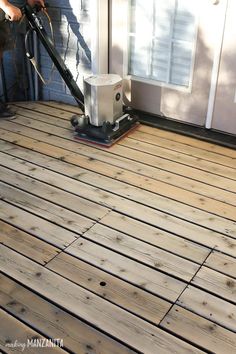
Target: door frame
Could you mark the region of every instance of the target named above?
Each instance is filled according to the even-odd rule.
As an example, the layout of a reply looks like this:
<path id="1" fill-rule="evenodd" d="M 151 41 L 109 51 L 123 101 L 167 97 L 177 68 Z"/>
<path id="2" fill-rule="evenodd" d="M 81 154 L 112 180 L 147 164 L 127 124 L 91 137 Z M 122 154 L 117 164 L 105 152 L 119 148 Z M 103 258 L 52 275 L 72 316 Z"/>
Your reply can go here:
<path id="1" fill-rule="evenodd" d="M 225 11 L 223 16 L 222 14 L 221 23 L 219 24 L 218 31 L 218 43 L 217 43 L 214 55 L 212 74 L 211 79 L 211 83 L 209 96 L 207 113 L 206 117 L 205 126 L 206 129 L 211 129 L 212 127 L 216 97 L 217 88 L 220 68 L 221 59 L 224 39 L 225 30 L 227 14 L 228 6 L 228 0 L 226 0 L 225 3 Z M 218 5 L 219 2 L 215 1 L 215 4 L 213 0 L 214 5 Z"/>
<path id="2" fill-rule="evenodd" d="M 109 48 L 108 40 L 109 36 L 109 25 L 108 27 L 109 17 L 108 15 L 109 11 L 109 0 L 90 0 L 91 25 L 91 48 L 92 70 L 92 74 L 108 74 L 109 58 L 108 52 Z"/>

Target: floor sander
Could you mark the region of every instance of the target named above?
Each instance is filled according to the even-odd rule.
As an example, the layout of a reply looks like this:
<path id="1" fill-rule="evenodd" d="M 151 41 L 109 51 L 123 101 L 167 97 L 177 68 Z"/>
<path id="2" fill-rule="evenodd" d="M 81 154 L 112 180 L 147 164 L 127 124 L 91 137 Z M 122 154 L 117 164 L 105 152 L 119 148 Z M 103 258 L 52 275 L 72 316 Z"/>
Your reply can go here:
<path id="1" fill-rule="evenodd" d="M 64 81 L 73 96 L 77 102 L 82 112 L 82 115 L 74 115 L 71 119 L 71 123 L 75 129 L 77 138 L 106 146 L 110 146 L 137 127 L 138 123 L 138 119 L 136 115 L 131 114 L 129 109 L 124 107 L 123 102 L 122 80 L 119 75 L 113 74 L 94 75 L 84 79 L 84 95 L 75 81 L 70 71 L 67 67 L 57 51 L 51 38 L 47 33 L 44 27 L 41 19 L 38 15 L 40 8 L 38 7 L 32 8 L 27 4 L 21 9 L 29 23 L 29 29 L 26 35 L 26 53 L 28 58 L 32 60 L 33 56 L 28 49 L 27 39 L 32 31 L 36 32 L 38 37 Z"/>

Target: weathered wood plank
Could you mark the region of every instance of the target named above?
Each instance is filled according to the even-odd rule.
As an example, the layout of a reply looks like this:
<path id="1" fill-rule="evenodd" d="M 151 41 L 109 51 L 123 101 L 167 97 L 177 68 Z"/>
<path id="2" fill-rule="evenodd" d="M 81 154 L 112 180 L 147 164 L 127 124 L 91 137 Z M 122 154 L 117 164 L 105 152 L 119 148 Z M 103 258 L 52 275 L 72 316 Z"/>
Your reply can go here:
<path id="1" fill-rule="evenodd" d="M 112 178 L 135 186 L 154 193 L 157 195 L 161 195 L 198 208 L 231 219 L 235 219 L 235 207 L 236 203 L 233 193 L 197 182 L 185 178 L 178 187 L 172 185 L 155 179 L 155 173 L 152 173 L 152 178 L 141 175 L 136 172 L 127 171 L 127 165 L 125 168 L 113 166 L 113 160 L 105 162 L 98 161 L 95 157 L 86 157 L 73 152 L 69 154 L 62 148 L 39 142 L 34 139 L 25 137 L 14 133 L 0 130 L 0 134 L 3 139 L 10 141 L 18 145 L 18 147 L 9 148 L 8 152 L 13 155 L 24 157 L 25 153 L 19 150 L 19 145 L 31 149 L 31 152 L 37 151 L 43 154 L 78 165 L 83 168 Z M 0 142 L 2 151 L 6 146 Z M 195 189 L 194 185 L 199 183 L 199 188 Z M 139 168 L 143 170 L 143 175 L 145 172 L 143 167 Z M 193 189 L 193 192 L 185 189 Z M 180 179 L 176 174 L 175 178 Z M 109 162 L 109 168 L 106 167 Z M 74 145 L 74 148 L 79 145 Z M 130 170 L 130 163 L 128 167 Z"/>
<path id="2" fill-rule="evenodd" d="M 144 238 L 147 234 L 147 242 L 151 242 L 149 241 L 150 237 L 152 240 L 156 238 L 156 236 L 162 235 L 162 231 L 160 231 L 159 226 L 165 228 L 165 227 L 160 224 L 155 227 L 145 224 L 139 221 L 112 211 L 99 222 L 105 225 L 139 238 L 142 237 L 141 234 L 142 232 Z M 192 234 L 194 233 L 190 232 L 184 236 L 187 240 L 191 241 L 209 248 L 215 248 L 219 250 L 235 257 L 236 255 L 235 248 L 236 250 L 236 243 L 234 239 L 218 234 L 212 232 L 205 236 L 204 233 Z M 171 239 L 168 243 L 168 247 L 158 242 L 158 246 L 161 247 L 166 248 L 174 252 L 174 238 L 172 242 L 173 235 L 170 236 Z M 187 245 L 182 244 L 182 246 L 179 246 L 187 249 Z M 173 229 L 173 234 L 176 234 L 178 231 Z M 199 260 L 204 258 L 204 254 L 202 254 Z M 169 244 L 173 242 L 172 246 Z M 182 257 L 184 255 L 181 253 Z M 178 249 L 177 247 L 176 253 Z"/>
<path id="3" fill-rule="evenodd" d="M 77 145 L 79 148 L 79 153 L 91 158 L 102 161 L 108 162 L 108 159 L 112 161 L 111 165 L 120 166 L 125 164 L 127 169 L 133 172 L 136 170 L 139 174 L 143 174 L 147 176 L 149 170 L 148 177 L 152 177 L 155 179 L 166 182 L 170 184 L 182 187 L 185 186 L 185 189 L 192 190 L 198 186 L 200 182 L 206 183 L 211 186 L 236 192 L 236 181 L 220 176 L 209 173 L 204 171 L 200 171 L 196 168 L 189 167 L 178 163 L 156 157 L 151 155 L 126 148 L 120 145 L 115 145 L 107 151 L 100 147 L 94 147 L 88 144 L 79 142 L 75 143 L 73 131 L 61 127 L 53 126 L 53 135 L 52 132 L 52 126 L 53 125 L 20 116 L 13 121 L 7 121 L 1 122 L 1 128 L 39 140 L 74 152 Z M 4 137 L 4 132 L 1 132 L 1 136 Z M 203 194 L 203 191 L 199 190 L 199 193 Z M 189 177 L 192 181 L 188 181 Z M 182 184 L 184 180 L 186 183 Z"/>
<path id="4" fill-rule="evenodd" d="M 202 263 L 206 259 L 209 249 L 172 234 L 166 232 L 162 230 L 137 221 L 131 218 L 126 217 L 114 212 L 107 214 L 108 209 L 105 208 L 107 216 L 101 219 L 101 223 L 111 226 L 118 229 L 146 242 L 165 249 L 183 257 L 194 261 L 198 263 Z M 56 188 L 40 182 L 36 180 L 12 171 L 10 174 L 8 169 L 1 168 L 1 174 L 0 179 L 33 194 L 47 199 L 59 205 L 63 205 L 73 211 L 74 210 L 93 218 L 96 211 L 100 206 L 96 204 L 93 204 L 88 211 L 87 205 L 81 204 L 81 198 L 62 191 Z M 98 215 L 101 217 L 102 213 Z"/>
<path id="5" fill-rule="evenodd" d="M 67 248 L 66 252 L 107 272 L 114 275 L 139 287 L 173 302 L 177 299 L 180 294 L 184 289 L 186 284 L 179 280 L 173 278 L 158 271 L 116 253 L 92 242 L 81 238 L 80 242 L 74 242 L 71 246 Z"/>
<path id="6" fill-rule="evenodd" d="M 6 312 L 0 309 L 0 321 L 5 324 L 1 326 L 0 337 L 0 349 L 4 352 L 8 353 L 12 353 L 16 352 L 20 353 L 25 352 L 23 353 L 36 354 L 40 351 L 44 351 L 42 352 L 48 354 L 55 353 L 67 353 L 62 348 L 58 347 L 42 347 L 44 348 L 36 347 L 34 348 L 32 341 L 37 340 L 45 340 L 44 344 L 46 345 L 46 338 L 42 336 L 38 333 L 24 324 L 13 317 Z"/>
<path id="7" fill-rule="evenodd" d="M 134 132 L 129 139 L 125 139 L 119 143 L 121 145 L 130 149 L 136 150 L 140 152 L 147 153 L 160 158 L 165 159 L 195 168 L 197 165 L 200 171 L 205 171 L 217 175 L 236 180 L 236 172 L 235 168 L 236 162 L 234 159 L 220 155 L 215 155 L 214 159 L 207 155 L 212 155 L 211 153 L 203 151 L 205 152 L 196 153 L 196 157 L 190 153 L 194 148 L 187 146 L 183 149 L 178 147 L 174 150 L 170 150 L 168 142 L 164 144 L 160 142 L 157 144 L 153 143 L 153 136 L 144 137 L 138 132 Z M 202 155 L 205 157 L 197 157 Z"/>
<path id="8" fill-rule="evenodd" d="M 41 198 L 37 197 L 1 182 L 0 183 L 0 198 L 5 201 L 10 203 L 26 211 L 34 214 L 58 225 L 66 229 L 73 231 L 74 233 L 81 234 L 87 231 L 89 228 L 93 226 L 95 222 L 89 219 L 82 216 L 77 213 L 58 206 L 50 202 L 46 201 Z M 79 204 L 77 208 L 80 208 Z"/>
<path id="9" fill-rule="evenodd" d="M 66 119 L 59 117 L 53 117 L 45 113 L 37 112 L 36 110 L 32 115 L 32 111 L 27 109 L 22 108 L 18 106 L 13 106 L 16 113 L 21 116 L 35 119 L 41 121 L 47 122 L 51 122 L 52 120 L 53 125 L 65 128 L 66 129 L 70 128 L 70 121 L 67 119 Z"/>
<path id="10" fill-rule="evenodd" d="M 233 159 L 226 157 L 222 157 L 230 160 L 232 167 L 222 166 L 218 164 L 209 162 L 207 161 L 201 164 L 201 159 L 198 161 L 190 162 L 193 158 L 185 156 L 185 158 L 173 160 L 169 155 L 165 156 L 168 153 L 164 152 L 159 156 L 154 154 L 155 147 L 150 146 L 148 143 L 145 150 L 143 146 L 141 150 L 133 149 L 138 143 L 141 145 L 138 141 L 134 141 L 134 144 L 132 144 L 133 139 L 126 138 L 121 140 L 121 142 L 111 147 L 108 152 L 122 156 L 125 156 L 133 160 L 142 162 L 148 165 L 158 167 L 176 174 L 189 177 L 196 180 L 196 172 L 198 176 L 197 180 L 201 180 L 202 176 L 209 177 L 207 181 L 205 180 L 202 182 L 212 183 L 212 179 L 217 181 L 218 177 L 234 180 L 230 183 L 235 186 L 236 182 L 236 177 L 235 162 Z M 43 132 L 49 132 L 51 126 L 46 122 L 40 122 L 31 118 L 26 118 L 19 116 L 16 120 L 17 123 L 37 129 Z M 66 137 L 71 140 L 71 129 L 59 127 L 53 125 L 54 135 L 60 137 Z M 98 147 L 97 149 L 104 151 L 104 148 Z M 88 149 L 90 145 L 83 142 L 82 144 L 87 145 Z M 199 165 L 199 168 L 195 167 Z M 200 171 L 202 165 L 201 174 Z"/>
<path id="11" fill-rule="evenodd" d="M 236 304 L 236 280 L 233 278 L 223 274 L 216 271 L 203 266 L 198 272 L 192 281 L 192 284 L 199 286 L 205 290 L 209 291 L 224 298 L 225 299 L 231 301 Z"/>
<path id="12" fill-rule="evenodd" d="M 34 215 L 24 211 L 6 202 L 1 201 L 0 206 L 0 219 L 14 226 L 21 229 L 26 232 L 31 234 L 51 244 L 52 245 L 62 249 L 68 246 L 79 237 L 78 234 L 76 234 L 52 223 Z"/>
<path id="13" fill-rule="evenodd" d="M 76 258 L 64 253 L 62 253 L 47 264 L 47 268 L 83 287 L 121 307 L 157 325 L 171 307 L 171 303 L 161 299 L 120 279 Z"/>
<path id="14" fill-rule="evenodd" d="M 212 173 L 231 178 L 233 175 L 236 180 L 236 171 L 231 170 L 236 166 L 236 162 L 233 158 L 217 154 L 197 148 L 181 144 L 168 141 L 168 140 L 148 134 L 143 133 L 136 129 L 129 137 L 117 143 L 123 146 L 140 151 L 147 152 L 156 156 L 178 162 L 195 168 L 197 166 L 201 169 Z M 17 107 L 17 112 L 18 114 L 26 117 L 44 121 L 47 123 L 50 122 L 47 115 L 36 111 L 34 111 L 34 115 L 30 110 Z M 55 116 L 53 119 L 53 124 L 68 129 L 70 126 L 68 120 L 60 119 Z"/>
<path id="15" fill-rule="evenodd" d="M 236 338 L 235 334 L 228 330 L 212 322 L 194 314 L 180 307 L 175 305 L 171 310 L 165 317 L 161 323 L 161 326 L 183 338 L 198 345 L 199 346 L 213 353 L 223 354 L 231 354 L 235 351 L 236 345 Z"/>
<path id="16" fill-rule="evenodd" d="M 198 165 L 200 169 L 213 173 L 221 175 L 230 177 L 230 175 L 233 171 L 230 172 L 230 168 L 235 169 L 236 163 L 236 159 L 231 157 L 226 156 L 208 151 L 192 146 L 186 145 L 176 142 L 171 142 L 165 139 L 136 130 L 130 135 L 130 139 L 126 139 L 120 143 L 128 147 L 137 149 L 144 152 L 149 148 L 151 153 L 158 156 L 162 156 L 168 159 L 169 158 L 174 161 L 178 161 L 194 167 Z M 226 170 L 224 174 L 224 167 L 226 167 Z"/>
<path id="17" fill-rule="evenodd" d="M 185 222 L 154 210 L 113 195 L 108 193 L 70 179 L 65 177 L 43 169 L 31 164 L 25 163 L 19 163 L 18 159 L 12 159 L 8 158 L 6 164 L 11 168 L 24 173 L 32 177 L 51 184 L 59 188 L 65 189 L 68 191 L 89 199 L 113 209 L 125 213 L 134 218 L 152 224 L 159 229 L 160 227 L 166 230 L 207 246 L 214 247 L 225 252 L 230 255 L 235 254 L 235 250 L 232 245 L 236 241 L 220 234 L 203 228 L 196 225 Z M 32 166 L 34 170 L 32 172 Z"/>
<path id="18" fill-rule="evenodd" d="M 54 247 L 47 243 L 27 233 L 0 220 L 0 242 L 5 245 L 26 256 L 31 259 L 41 264 L 47 263 L 58 254 L 60 250 L 58 248 Z"/>
<path id="19" fill-rule="evenodd" d="M 87 217 L 96 221 L 98 221 L 108 213 L 109 209 L 103 206 L 93 203 L 86 199 L 65 191 L 64 191 L 53 186 L 29 177 L 12 170 L 11 170 L 9 174 L 9 169 L 1 166 L 0 180 L 11 185 L 15 187 L 52 202 L 57 205 L 64 207 L 79 214 Z"/>
<path id="20" fill-rule="evenodd" d="M 62 108 L 58 107 L 53 107 L 46 105 L 40 104 L 36 102 L 22 102 L 16 104 L 18 105 L 32 111 L 37 111 L 42 113 L 51 115 L 52 116 L 59 117 L 63 119 L 67 119 L 69 121 L 71 117 L 71 112 L 67 111 Z"/>
<path id="21" fill-rule="evenodd" d="M 236 330 L 236 306 L 226 301 L 208 293 L 208 292 L 198 289 L 192 286 L 188 286 L 178 300 L 177 304 L 201 316 L 235 332 Z M 220 294 L 220 291 L 217 292 Z"/>
<path id="22" fill-rule="evenodd" d="M 231 148 L 221 146 L 217 144 L 210 143 L 193 137 L 188 137 L 184 135 L 157 128 L 155 128 L 148 126 L 144 125 L 140 125 L 139 130 L 139 131 L 159 137 L 164 138 L 162 139 L 170 140 L 172 142 L 176 142 L 181 143 L 185 145 L 196 147 L 200 149 L 209 151 L 218 154 L 227 156 L 232 158 L 236 158 L 236 153 L 234 149 L 229 149 Z"/>
<path id="23" fill-rule="evenodd" d="M 225 189 L 226 185 L 234 191 L 233 180 L 216 175 L 233 156 L 211 150 L 206 144 L 204 150 L 196 146 L 188 150 L 188 144 L 179 142 L 168 145 L 168 139 L 163 138 L 160 149 L 157 137 L 152 144 L 151 134 L 142 132 L 142 127 L 132 136 L 108 151 L 72 141 L 72 130 L 68 118 L 72 115 L 69 111 L 59 117 L 56 111 L 45 104 L 35 104 L 35 118 L 29 109 L 19 108 L 20 115 L 15 122 L 4 122 L 5 128 L 0 130 L 4 141 L 0 141 L 0 162 L 3 166 L 0 179 L 2 203 L 23 212 L 22 208 L 28 211 L 23 215 L 16 214 L 19 219 L 38 214 L 44 222 L 53 215 L 54 233 L 58 225 L 68 232 L 65 220 L 60 220 L 60 210 L 69 211 L 70 215 L 88 216 L 99 223 L 76 241 L 64 252 L 52 260 L 45 269 L 19 254 L 23 254 L 30 258 L 31 239 L 47 244 L 42 240 L 42 229 L 30 229 L 29 220 L 25 229 L 22 221 L 16 220 L 16 224 L 29 239 L 30 245 L 25 254 L 19 239 L 8 245 L 18 253 L 3 246 L 3 271 L 15 280 L 16 292 L 7 284 L 3 293 L 5 310 L 47 336 L 46 312 L 52 305 L 47 299 L 62 307 L 96 327 L 139 351 L 148 352 L 184 352 L 190 350 L 195 353 L 195 347 L 186 347 L 186 340 L 210 351 L 215 340 L 221 343 L 225 340 L 230 349 L 230 331 L 235 331 L 235 307 L 232 303 L 235 297 L 234 261 L 236 245 L 236 223 L 229 221 L 235 219 L 235 195 Z M 199 172 L 206 182 L 199 182 L 190 174 L 185 176 L 171 170 L 175 166 L 188 167 L 199 159 L 202 169 L 220 168 L 211 173 Z M 169 315 L 174 318 L 173 331 L 163 320 L 162 325 L 172 336 L 145 321 L 157 324 L 179 296 L 180 314 L 176 318 L 171 309 Z M 33 304 L 29 300 L 32 293 L 24 288 L 29 296 L 13 305 L 21 286 L 18 282 L 25 284 L 43 296 Z M 66 332 L 66 324 L 74 325 L 68 317 L 84 324 L 66 311 L 60 318 L 52 311 L 49 317 L 53 327 L 56 319 L 64 322 L 61 330 L 76 337 L 76 330 Z M 152 167 L 150 158 L 156 155 L 166 162 L 173 159 L 177 165 L 172 165 L 170 173 L 164 165 Z M 93 353 L 94 347 L 89 340 L 81 340 L 81 350 Z M 184 290 L 187 281 L 191 279 L 203 261 L 204 265 L 194 278 L 193 283 Z M 10 219 L 0 223 L 14 230 L 15 221 Z M 191 333 L 195 322 L 203 338 Z M 78 237 L 76 224 L 68 227 Z M 39 313 L 40 303 L 45 311 L 43 320 Z M 47 108 L 47 114 L 38 112 L 41 105 Z M 26 313 L 20 311 L 28 299 L 28 305 Z M 119 309 L 117 318 L 111 320 L 111 314 Z M 52 118 L 53 124 L 47 124 L 48 117 Z M 123 320 L 132 330 L 123 327 Z M 56 204 L 52 212 L 48 206 Z M 147 163 L 142 159 L 149 154 Z M 208 258 L 211 248 L 216 249 Z M 182 337 L 183 341 L 177 340 L 175 336 Z M 136 142 L 141 154 L 135 149 Z M 178 343 L 177 350 L 173 337 Z M 15 216 L 12 208 L 10 216 Z M 156 262 L 160 268 L 154 269 Z M 154 346 L 152 340 L 154 327 Z M 219 161 L 213 161 L 219 155 Z M 85 207 L 81 213 L 81 204 Z M 137 343 L 135 337 L 141 337 Z M 41 325 L 46 326 L 44 332 Z"/>
<path id="24" fill-rule="evenodd" d="M 124 170 L 118 170 L 115 174 L 111 172 L 112 167 L 109 167 L 109 173 L 106 173 L 109 177 L 103 175 L 103 171 L 108 169 L 104 162 L 99 168 L 98 163 L 72 153 L 67 156 L 63 156 L 64 150 L 60 149 L 64 161 L 51 159 L 51 157 L 43 156 L 38 153 L 30 151 L 19 150 L 19 148 L 13 148 L 7 153 L 31 161 L 32 156 L 34 162 L 42 166 L 67 175 L 83 182 L 88 183 L 98 188 L 113 191 L 120 195 L 149 206 L 151 206 L 156 209 L 160 209 L 169 213 L 194 222 L 195 223 L 200 223 L 210 228 L 214 227 L 219 231 L 226 229 L 228 230 L 231 222 L 222 218 L 222 216 L 234 220 L 236 219 L 236 207 L 212 199 L 202 200 L 200 196 L 196 195 L 192 198 L 190 203 L 186 199 L 184 203 L 193 204 L 197 207 L 197 209 L 178 201 L 172 199 L 177 197 L 174 190 L 171 196 L 171 204 L 169 198 L 156 194 L 160 191 L 156 188 L 150 193 L 147 188 L 143 189 L 145 182 L 140 184 L 140 176 L 132 175 L 128 171 L 128 177 Z M 48 145 L 46 154 L 53 155 Z M 230 197 L 232 201 L 235 199 L 231 192 Z M 185 192 L 182 190 L 177 192 L 182 195 Z M 218 214 L 220 218 L 215 215 L 212 215 L 207 212 Z M 32 148 L 35 148 L 35 144 L 32 144 Z M 83 164 L 87 169 L 81 167 Z M 45 151 L 40 149 L 41 152 L 45 153 Z M 116 177 L 119 176 L 120 182 Z M 145 179 L 142 176 L 141 181 Z M 199 210 L 199 208 L 204 210 Z"/>
<path id="25" fill-rule="evenodd" d="M 193 137 L 189 137 L 185 135 L 177 133 L 172 132 L 164 129 L 153 127 L 143 124 L 141 124 L 137 130 L 141 133 L 145 133 L 165 140 L 169 140 L 169 144 L 176 142 L 184 145 L 195 147 L 200 150 L 205 150 L 213 153 L 218 154 L 236 159 L 236 154 L 235 150 L 227 147 L 221 146 L 217 144 L 212 143 Z M 67 104 L 64 104 L 60 102 L 52 101 L 40 101 L 39 104 L 40 104 L 65 110 L 66 111 L 76 113 L 81 113 L 78 107 Z M 27 104 L 19 102 L 19 104 L 17 101 L 16 106 L 19 107 L 23 107 L 27 108 Z"/>
<path id="26" fill-rule="evenodd" d="M 1 252 L 0 265 L 4 273 L 24 284 L 48 299 L 49 298 L 54 302 L 83 319 L 113 336 L 118 338 L 125 343 L 138 350 L 147 354 L 160 351 L 168 354 L 172 351 L 183 354 L 186 353 L 195 353 L 199 352 L 197 349 L 137 317 L 86 290 L 43 267 L 19 255 L 3 246 L 1 246 Z M 42 288 L 42 282 L 44 282 L 44 286 Z"/>
<path id="27" fill-rule="evenodd" d="M 236 221 L 236 206 L 226 206 L 226 204 L 211 200 L 212 207 L 208 204 L 209 208 L 206 212 L 172 199 L 164 197 L 154 193 L 144 190 L 137 186 L 128 185 L 126 181 L 118 181 L 110 178 L 86 171 L 82 172 L 77 175 L 75 170 L 75 173 L 72 177 L 80 181 L 88 183 L 101 189 L 103 189 L 125 197 L 136 202 L 146 205 L 158 210 L 161 210 L 167 213 L 192 222 L 200 224 L 209 228 L 215 227 L 217 231 L 225 232 L 225 229 L 229 230 L 231 227 L 236 229 L 236 224 L 230 220 L 222 218 L 222 210 L 217 212 L 220 216 L 211 213 L 214 203 L 217 209 L 216 203 L 219 208 L 221 203 L 221 206 L 228 216 L 231 214 L 232 221 Z M 77 156 L 75 160 L 70 157 L 66 161 L 78 164 L 80 159 Z"/>
<path id="28" fill-rule="evenodd" d="M 207 259 L 205 263 L 205 266 L 207 266 L 217 271 L 225 274 L 232 277 L 236 278 L 236 258 L 231 257 L 216 251 L 213 251 Z"/>
<path id="29" fill-rule="evenodd" d="M 171 252 L 178 255 L 191 260 L 197 263 L 203 263 L 209 253 L 211 249 L 200 245 L 196 243 L 180 237 L 174 234 L 168 233 L 156 227 L 151 226 L 134 219 L 119 214 L 112 211 L 99 221 L 100 223 L 107 226 L 134 237 L 138 239 Z M 192 241 L 198 242 L 199 238 Z"/>
<path id="30" fill-rule="evenodd" d="M 69 112 L 80 114 L 82 113 L 81 109 L 76 105 L 66 104 L 62 102 L 52 101 L 39 101 L 38 103 L 48 106 L 57 108 L 62 109 Z M 16 102 L 17 107 L 18 106 L 18 102 Z M 21 103 L 20 104 L 21 106 Z"/>
<path id="31" fill-rule="evenodd" d="M 64 347 L 74 353 L 87 354 L 134 354 L 134 351 L 131 350 L 93 328 L 89 326 L 60 308 L 47 301 L 14 281 L 3 275 L 0 275 L 1 288 L 0 291 L 0 302 L 1 306 L 20 320 L 37 329 L 39 332 L 52 338 L 59 338 L 63 339 Z"/>
<path id="32" fill-rule="evenodd" d="M 236 154 L 235 150 L 230 148 L 202 140 L 195 137 L 190 137 L 183 134 L 179 133 L 172 132 L 161 128 L 153 127 L 143 124 L 141 124 L 138 129 L 138 131 L 152 135 L 162 138 L 166 140 L 171 140 L 172 142 L 176 142 L 180 143 L 184 145 L 189 145 L 195 147 L 202 150 L 206 150 L 212 152 L 216 154 L 224 155 L 232 158 L 236 158 Z M 64 104 L 60 102 L 54 101 L 39 101 L 38 103 L 44 105 L 62 109 L 69 112 L 77 113 L 81 113 L 78 107 L 68 104 Z M 19 107 L 23 103 L 20 102 L 15 103 Z M 27 105 L 24 106 L 27 108 Z"/>
<path id="33" fill-rule="evenodd" d="M 199 268 L 201 266 L 191 261 L 187 260 L 180 257 L 143 242 L 118 231 L 116 231 L 102 225 L 95 225 L 82 236 L 112 250 L 137 261 L 145 264 L 185 281 L 190 281 Z"/>
<path id="34" fill-rule="evenodd" d="M 203 263 L 207 256 L 210 250 L 193 242 L 187 240 L 159 229 L 133 219 L 126 217 L 114 212 L 108 213 L 108 209 L 104 208 L 107 215 L 101 219 L 101 223 L 110 226 L 146 242 L 167 250 L 196 262 Z M 0 179 L 33 194 L 47 199 L 59 205 L 66 207 L 70 210 L 74 210 L 89 216 L 89 217 L 93 217 L 96 212 L 100 207 L 98 204 L 92 204 L 90 213 L 87 209 L 85 205 L 81 204 L 81 199 L 78 197 L 70 194 L 26 176 L 12 171 L 9 174 L 9 170 L 1 168 L 1 174 Z"/>
<path id="35" fill-rule="evenodd" d="M 167 214 L 161 211 L 155 210 L 151 208 L 105 191 L 65 176 L 42 168 L 30 163 L 21 160 L 16 158 L 6 158 L 5 154 L 0 153 L 0 163 L 5 166 L 14 170 L 16 170 L 29 176 L 43 181 L 52 184 L 56 187 L 61 188 L 85 198 L 122 213 L 163 229 L 176 233 L 187 238 L 190 232 L 192 237 L 195 235 L 198 239 L 199 234 L 211 237 L 217 236 L 222 237 L 222 235 L 186 221 Z M 229 224 L 227 221 L 227 228 L 225 231 L 226 235 L 231 235 L 232 237 L 236 237 L 236 229 L 233 228 L 229 229 Z"/>

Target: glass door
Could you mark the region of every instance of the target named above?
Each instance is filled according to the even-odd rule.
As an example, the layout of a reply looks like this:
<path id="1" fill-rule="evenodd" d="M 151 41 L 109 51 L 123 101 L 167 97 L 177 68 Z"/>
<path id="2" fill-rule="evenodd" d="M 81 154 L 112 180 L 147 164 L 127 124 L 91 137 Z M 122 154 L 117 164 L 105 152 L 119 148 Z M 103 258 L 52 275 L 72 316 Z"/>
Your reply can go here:
<path id="1" fill-rule="evenodd" d="M 207 0 L 112 0 L 110 10 L 111 27 L 110 46 L 110 72 L 118 73 L 124 78 L 125 86 L 125 103 L 137 109 L 147 112 L 198 125 L 204 125 L 208 111 L 208 104 L 211 87 L 214 58 L 219 42 L 219 28 L 225 15 L 226 0 L 217 1 Z"/>

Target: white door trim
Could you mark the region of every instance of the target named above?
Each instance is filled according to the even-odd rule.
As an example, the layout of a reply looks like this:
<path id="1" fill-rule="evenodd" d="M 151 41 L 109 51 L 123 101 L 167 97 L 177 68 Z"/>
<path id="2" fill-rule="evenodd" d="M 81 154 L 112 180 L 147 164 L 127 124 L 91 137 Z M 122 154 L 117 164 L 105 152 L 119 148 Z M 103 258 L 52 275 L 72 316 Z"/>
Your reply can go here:
<path id="1" fill-rule="evenodd" d="M 108 73 L 108 0 L 91 0 L 90 10 L 91 12 L 91 40 L 92 74 L 104 74 Z"/>
<path id="2" fill-rule="evenodd" d="M 225 4 L 222 3 L 222 8 L 223 6 L 221 20 L 218 27 L 219 31 L 216 35 L 218 39 L 214 55 L 213 66 L 212 70 L 211 83 L 209 96 L 207 114 L 205 123 L 205 127 L 206 129 L 210 129 L 212 128 L 212 124 L 215 104 L 217 87 L 218 83 L 218 79 L 220 66 L 221 57 L 223 44 L 225 30 L 226 18 L 228 6 L 228 0 L 225 0 Z M 214 5 L 220 6 L 220 2 L 216 2 Z"/>

